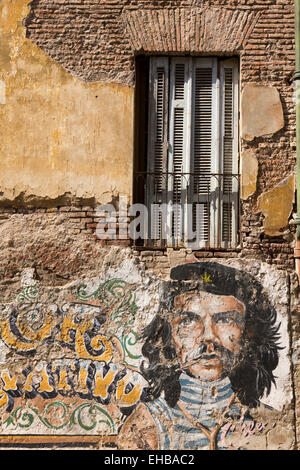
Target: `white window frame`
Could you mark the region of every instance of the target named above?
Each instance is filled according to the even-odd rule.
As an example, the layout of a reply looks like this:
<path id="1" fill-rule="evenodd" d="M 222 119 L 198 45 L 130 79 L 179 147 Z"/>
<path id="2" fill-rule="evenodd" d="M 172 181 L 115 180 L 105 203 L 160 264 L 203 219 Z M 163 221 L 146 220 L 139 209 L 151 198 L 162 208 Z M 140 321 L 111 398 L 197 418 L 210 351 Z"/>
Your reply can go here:
<path id="1" fill-rule="evenodd" d="M 239 177 L 232 178 L 232 182 L 227 194 L 223 193 L 225 177 L 221 176 L 224 172 L 225 132 L 225 109 L 225 95 L 229 103 L 225 87 L 225 77 L 227 68 L 232 71 L 232 87 L 230 97 L 232 104 L 232 113 L 227 115 L 227 132 L 228 130 L 228 119 L 232 119 L 231 127 L 232 139 L 232 161 L 229 166 L 232 174 L 238 175 L 239 171 L 239 71 L 237 59 L 222 60 L 216 57 L 195 58 L 189 57 L 150 57 L 149 89 L 148 159 L 147 172 L 151 173 L 155 172 L 155 149 L 157 137 L 156 133 L 158 109 L 157 86 L 157 69 L 163 70 L 165 75 L 164 104 L 164 110 L 160 125 L 163 130 L 163 141 L 160 148 L 162 153 L 161 157 L 163 162 L 160 166 L 168 176 L 165 180 L 165 186 L 160 198 L 156 198 L 156 211 L 160 210 L 159 203 L 168 205 L 166 218 L 161 219 L 165 224 L 164 229 L 167 233 L 166 247 L 185 247 L 195 249 L 211 249 L 216 248 L 229 249 L 236 248 L 238 243 L 239 195 Z M 211 136 L 210 173 L 215 175 L 210 177 L 210 187 L 208 195 L 191 194 L 190 174 L 193 173 L 194 166 L 193 159 L 194 152 L 195 114 L 195 77 L 196 69 L 211 69 L 212 73 L 211 118 Z M 184 151 L 181 168 L 183 173 L 187 174 L 180 184 L 180 204 L 182 208 L 180 212 L 178 230 L 172 232 L 171 228 L 174 223 L 172 212 L 174 181 L 177 174 L 174 170 L 174 119 L 176 109 L 183 109 L 183 124 L 180 128 L 182 135 L 182 144 Z M 187 202 L 195 203 L 201 201 L 199 217 L 200 224 L 196 223 L 196 240 L 190 241 L 188 235 L 188 228 L 191 224 L 191 214 L 187 209 Z M 175 99 L 175 68 L 177 64 L 184 64 L 184 98 Z M 201 238 L 204 229 L 201 228 L 201 209 L 209 203 L 208 229 L 208 239 Z M 147 183 L 147 205 L 150 209 L 153 200 L 153 189 L 151 176 Z M 150 226 L 159 221 L 149 209 L 149 220 Z M 223 233 L 225 229 L 225 215 L 230 226 L 227 230 L 227 239 L 223 238 Z M 153 245 L 159 247 L 163 245 L 159 240 L 155 240 L 150 236 Z M 180 154 L 177 163 L 177 172 L 180 165 Z"/>

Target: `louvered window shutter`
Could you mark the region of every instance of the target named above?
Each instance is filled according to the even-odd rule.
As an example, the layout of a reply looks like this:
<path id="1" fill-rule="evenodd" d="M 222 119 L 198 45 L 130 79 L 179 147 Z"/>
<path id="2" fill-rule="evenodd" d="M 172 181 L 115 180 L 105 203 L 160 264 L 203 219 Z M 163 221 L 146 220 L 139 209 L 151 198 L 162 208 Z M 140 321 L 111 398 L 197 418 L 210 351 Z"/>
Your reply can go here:
<path id="1" fill-rule="evenodd" d="M 149 222 L 151 238 L 154 245 L 163 245 L 163 231 L 167 229 L 161 225 L 166 222 L 166 218 L 163 213 L 163 204 L 167 204 L 167 175 L 168 135 L 168 122 L 169 74 L 169 59 L 165 57 L 160 58 L 151 58 L 150 65 L 149 96 L 149 117 L 148 140 L 148 162 L 147 169 L 148 173 L 147 180 L 147 205 L 149 212 Z"/>
<path id="2" fill-rule="evenodd" d="M 169 229 L 168 245 L 180 245 L 184 240 L 184 236 L 186 232 L 187 216 L 186 212 L 188 180 L 190 168 L 190 136 L 189 131 L 190 127 L 191 77 L 190 69 L 191 65 L 191 59 L 181 58 L 171 58 L 170 79 L 170 93 L 169 114 L 170 118 L 169 135 L 169 148 L 168 169 L 170 176 L 168 181 L 169 199 L 169 207 L 173 208 L 168 212 L 168 223 Z"/>
<path id="3" fill-rule="evenodd" d="M 220 61 L 216 58 L 209 58 L 151 57 L 150 63 L 149 124 L 148 134 L 147 201 L 150 216 L 151 238 L 155 246 L 163 246 L 165 241 L 168 246 L 188 246 L 193 249 L 208 248 L 232 248 L 237 246 L 238 218 L 239 212 L 238 147 L 238 64 L 236 60 L 228 60 Z"/>
<path id="4" fill-rule="evenodd" d="M 237 246 L 237 234 L 239 207 L 239 197 L 238 192 L 239 188 L 238 173 L 238 107 L 238 72 L 237 61 L 233 60 L 227 60 L 220 63 L 221 99 L 221 131 L 220 170 L 223 175 L 221 183 L 220 214 L 220 223 L 221 227 L 219 233 L 221 248 L 231 248 Z"/>
<path id="5" fill-rule="evenodd" d="M 218 115 L 218 96 L 217 63 L 216 59 L 194 59 L 193 68 L 192 117 L 192 139 L 191 182 L 190 186 L 192 206 L 192 224 L 195 240 L 192 244 L 194 248 L 202 248 L 215 245 L 216 241 L 216 210 L 215 191 L 218 184 L 217 178 L 212 177 L 212 173 L 218 173 L 218 149 L 219 141 L 218 128 L 215 117 Z"/>

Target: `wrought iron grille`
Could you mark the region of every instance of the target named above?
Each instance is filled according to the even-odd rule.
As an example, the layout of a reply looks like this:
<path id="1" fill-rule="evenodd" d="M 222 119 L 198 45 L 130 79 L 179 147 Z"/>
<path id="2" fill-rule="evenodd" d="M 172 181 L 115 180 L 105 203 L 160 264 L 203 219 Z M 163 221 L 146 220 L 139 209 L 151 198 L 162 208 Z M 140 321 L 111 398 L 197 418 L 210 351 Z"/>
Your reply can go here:
<path id="1" fill-rule="evenodd" d="M 218 174 L 214 173 L 184 173 L 140 172 L 135 174 L 135 189 L 138 202 L 144 204 L 146 209 L 141 237 L 134 241 L 136 245 L 155 248 L 174 247 L 189 247 L 193 249 L 234 249 L 238 247 L 240 240 L 239 222 L 240 218 L 240 175 L 229 173 Z"/>

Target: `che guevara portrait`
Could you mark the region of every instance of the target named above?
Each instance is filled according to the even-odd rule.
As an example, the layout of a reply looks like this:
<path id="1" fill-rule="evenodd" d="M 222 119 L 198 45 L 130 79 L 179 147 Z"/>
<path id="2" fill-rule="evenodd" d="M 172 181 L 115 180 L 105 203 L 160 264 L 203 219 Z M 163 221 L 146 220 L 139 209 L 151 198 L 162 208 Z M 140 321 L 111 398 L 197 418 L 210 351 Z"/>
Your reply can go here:
<path id="1" fill-rule="evenodd" d="M 278 364 L 280 345 L 279 326 L 276 311 L 262 285 L 251 275 L 233 267 L 213 262 L 187 264 L 171 269 L 171 281 L 165 282 L 158 313 L 144 329 L 142 353 L 144 358 L 139 371 L 147 382 L 138 404 L 124 423 L 119 433 L 118 448 L 138 449 L 142 445 L 144 449 L 222 449 L 224 445 L 224 429 L 230 430 L 231 420 L 251 420 L 251 411 L 264 405 L 262 400 L 276 383 L 274 372 Z"/>

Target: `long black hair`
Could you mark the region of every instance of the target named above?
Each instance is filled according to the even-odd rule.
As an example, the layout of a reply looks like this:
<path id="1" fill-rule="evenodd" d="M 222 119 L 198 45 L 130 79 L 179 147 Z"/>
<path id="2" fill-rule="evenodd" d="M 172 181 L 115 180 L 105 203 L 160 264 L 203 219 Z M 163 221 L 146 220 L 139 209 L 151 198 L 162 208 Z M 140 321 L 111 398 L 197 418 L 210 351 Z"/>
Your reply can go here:
<path id="1" fill-rule="evenodd" d="M 240 350 L 237 361 L 231 370 L 227 371 L 233 390 L 242 404 L 251 407 L 257 407 L 264 394 L 269 394 L 275 381 L 273 373 L 278 364 L 279 338 L 279 331 L 280 325 L 276 325 L 277 319 L 277 313 L 261 284 L 251 274 L 214 262 L 195 263 L 178 266 L 171 271 L 171 282 L 165 282 L 161 302 L 159 313 L 145 329 L 143 334 L 145 341 L 142 351 L 149 364 L 147 368 L 143 362 L 141 366 L 141 373 L 150 385 L 144 389 L 142 400 L 146 402 L 158 398 L 164 391 L 164 396 L 169 406 L 174 407 L 180 398 L 181 388 L 179 378 L 182 372 L 172 338 L 172 329 L 167 317 L 174 309 L 174 298 L 178 295 L 187 292 L 205 291 L 217 295 L 233 296 L 243 303 L 246 307 L 244 332 L 240 340 Z"/>

